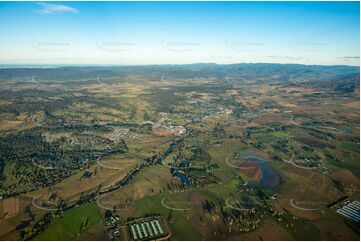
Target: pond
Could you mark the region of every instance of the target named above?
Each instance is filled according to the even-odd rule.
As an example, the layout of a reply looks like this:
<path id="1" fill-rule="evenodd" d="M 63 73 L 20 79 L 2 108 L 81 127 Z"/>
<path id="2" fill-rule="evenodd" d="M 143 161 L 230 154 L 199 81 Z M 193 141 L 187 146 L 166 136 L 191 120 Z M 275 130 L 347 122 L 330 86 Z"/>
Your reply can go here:
<path id="1" fill-rule="evenodd" d="M 172 167 L 170 170 L 170 171 L 172 175 L 172 176 L 179 177 L 177 178 L 181 181 L 182 185 L 187 186 L 191 185 L 192 182 L 190 178 L 184 174 L 179 172 L 177 167 Z"/>
<path id="2" fill-rule="evenodd" d="M 267 188 L 273 188 L 280 184 L 281 180 L 281 178 L 277 172 L 269 165 L 267 161 L 266 161 L 261 157 L 257 154 L 252 152 L 249 152 L 242 154 L 241 157 L 247 160 L 253 161 L 257 163 L 257 164 L 260 168 L 262 173 L 262 178 L 260 182 L 260 186 Z"/>

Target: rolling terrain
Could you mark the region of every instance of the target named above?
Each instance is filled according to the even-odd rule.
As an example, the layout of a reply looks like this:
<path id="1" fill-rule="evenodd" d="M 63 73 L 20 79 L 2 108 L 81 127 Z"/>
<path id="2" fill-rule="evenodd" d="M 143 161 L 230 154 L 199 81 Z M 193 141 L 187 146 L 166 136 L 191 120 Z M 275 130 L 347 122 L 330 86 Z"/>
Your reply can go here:
<path id="1" fill-rule="evenodd" d="M 317 66 L 282 64 L 242 64 L 222 65 L 208 64 L 101 67 L 5 68 L 0 70 L 0 240 L 131 240 L 130 224 L 140 219 L 156 216 L 166 231 L 163 239 L 183 240 L 360 240 L 359 223 L 337 213 L 339 206 L 360 199 L 360 78 L 359 67 L 345 66 Z"/>

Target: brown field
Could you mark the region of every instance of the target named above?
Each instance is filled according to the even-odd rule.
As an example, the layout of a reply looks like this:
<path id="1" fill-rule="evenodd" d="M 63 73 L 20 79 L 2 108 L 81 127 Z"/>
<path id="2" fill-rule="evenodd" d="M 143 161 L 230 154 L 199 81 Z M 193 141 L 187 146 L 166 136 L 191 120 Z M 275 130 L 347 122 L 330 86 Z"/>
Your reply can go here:
<path id="1" fill-rule="evenodd" d="M 360 105 L 360 102 L 358 101 L 353 101 L 346 103 L 346 105 L 344 106 L 351 108 L 355 108 L 359 109 Z"/>
<path id="2" fill-rule="evenodd" d="M 3 211 L 4 215 L 4 219 L 7 219 L 17 215 L 19 211 L 19 203 L 18 198 L 10 198 L 3 200 L 3 205 L 4 209 Z"/>
<path id="3" fill-rule="evenodd" d="M 24 122 L 20 121 L 2 121 L 1 123 L 0 121 L 0 126 L 1 130 L 8 130 L 13 129 L 22 124 Z"/>
<path id="4" fill-rule="evenodd" d="M 321 216 L 320 211 L 308 211 L 302 210 L 295 208 L 290 205 L 290 199 L 288 198 L 286 199 L 280 199 L 275 205 L 276 209 L 279 211 L 287 211 L 293 215 L 298 217 L 313 221 L 314 220 L 319 219 Z"/>
<path id="5" fill-rule="evenodd" d="M 336 171 L 330 174 L 330 176 L 334 179 L 342 182 L 348 184 L 352 184 L 358 186 L 359 186 L 359 178 L 358 178 L 349 170 L 345 169 L 341 169 L 341 170 Z"/>
<path id="6" fill-rule="evenodd" d="M 324 194 L 329 198 L 332 199 L 336 199 L 342 196 L 342 192 L 337 189 L 334 185 L 332 181 L 329 177 L 319 174 L 314 174 L 310 177 L 311 183 L 310 187 L 307 187 L 317 193 Z"/>
<path id="7" fill-rule="evenodd" d="M 163 193 L 166 188 L 166 185 L 168 182 L 179 183 L 179 180 L 171 176 L 171 174 L 168 167 L 163 167 L 157 166 L 155 167 L 150 167 L 143 171 L 133 180 L 131 184 L 125 186 L 110 194 L 107 194 L 100 198 L 99 203 L 105 207 L 117 205 L 121 207 L 125 205 L 128 206 L 130 201 L 135 201 L 150 195 L 156 194 Z"/>
<path id="8" fill-rule="evenodd" d="M 178 135 L 179 133 L 177 131 L 164 129 L 158 129 L 154 131 L 155 134 L 161 136 L 165 136 Z"/>
<path id="9" fill-rule="evenodd" d="M 314 147 L 321 148 L 321 149 L 326 147 L 327 145 L 326 143 L 319 141 L 314 138 L 307 137 L 303 136 L 296 136 L 295 139 L 296 141 L 306 144 L 306 145 L 310 145 Z"/>
<path id="10" fill-rule="evenodd" d="M 303 169 L 295 166 L 289 163 L 287 163 L 285 162 L 282 168 L 284 171 L 293 173 L 300 176 L 307 177 L 311 175 L 314 171 L 307 169 Z"/>
<path id="11" fill-rule="evenodd" d="M 323 240 L 330 240 L 328 241 L 337 240 L 341 241 L 348 240 L 354 240 L 358 241 L 360 238 L 358 235 L 349 228 L 345 226 L 340 226 L 340 224 L 338 224 L 327 219 L 321 219 L 314 222 L 315 226 L 321 231 L 321 236 Z"/>
<path id="12" fill-rule="evenodd" d="M 249 240 L 253 241 L 258 240 L 263 240 L 276 241 L 282 238 L 282 240 L 293 240 L 293 238 L 291 234 L 284 228 L 276 222 L 274 220 L 268 219 L 264 221 L 262 226 L 254 231 L 244 235 L 241 236 L 243 237 L 237 236 L 231 236 L 226 239 L 231 240 Z"/>
<path id="13" fill-rule="evenodd" d="M 205 214 L 202 206 L 205 198 L 202 194 L 196 191 L 185 191 L 180 193 L 165 195 L 166 203 L 168 205 L 177 208 L 189 208 L 189 210 L 178 211 L 174 211 L 186 220 L 189 224 L 203 239 L 208 240 L 220 240 L 220 230 L 223 235 L 228 234 L 228 230 L 218 213 L 215 215 Z M 181 232 L 176 236 L 188 236 L 187 233 Z M 181 237 L 181 238 L 185 239 L 185 237 Z"/>
<path id="14" fill-rule="evenodd" d="M 262 125 L 266 124 L 270 122 L 274 122 L 274 121 L 279 119 L 280 114 L 279 113 L 267 112 L 269 113 L 264 113 L 260 116 L 254 119 L 252 119 L 252 122 L 253 124 Z M 286 120 L 288 121 L 287 118 Z M 284 119 L 283 121 L 285 121 Z"/>
<path id="15" fill-rule="evenodd" d="M 250 180 L 248 181 L 260 181 L 262 178 L 262 172 L 258 165 L 253 161 L 247 160 L 243 163 L 242 164 L 242 169 L 239 170 Z"/>
<path id="16" fill-rule="evenodd" d="M 57 192 L 63 199 L 68 199 L 72 200 L 77 199 L 81 192 L 87 192 L 96 189 L 102 183 L 102 190 L 113 185 L 120 180 L 125 176 L 127 172 L 131 170 L 133 166 L 142 161 L 140 158 L 130 159 L 125 156 L 119 155 L 111 156 L 99 161 L 102 164 L 106 166 L 113 167 L 114 169 L 103 167 L 96 163 L 91 166 L 88 170 L 94 174 L 96 170 L 96 175 L 94 175 L 90 178 L 82 178 L 83 174 L 86 170 L 81 171 L 74 175 L 57 184 L 50 188 L 43 189 L 37 190 L 39 191 L 29 193 L 29 195 L 38 198 L 47 199 L 53 192 Z"/>
<path id="17" fill-rule="evenodd" d="M 23 196 L 17 198 L 18 213 L 15 215 L 6 219 L 1 218 L 0 221 L 0 240 L 19 240 L 19 233 L 14 229 L 23 221 L 30 220 L 29 215 L 23 212 L 27 206 L 30 206 L 31 211 L 36 215 L 36 219 L 30 223 L 29 228 L 35 224 L 37 220 L 41 218 L 44 215 L 45 211 L 37 209 L 31 205 L 32 198 L 31 198 Z"/>

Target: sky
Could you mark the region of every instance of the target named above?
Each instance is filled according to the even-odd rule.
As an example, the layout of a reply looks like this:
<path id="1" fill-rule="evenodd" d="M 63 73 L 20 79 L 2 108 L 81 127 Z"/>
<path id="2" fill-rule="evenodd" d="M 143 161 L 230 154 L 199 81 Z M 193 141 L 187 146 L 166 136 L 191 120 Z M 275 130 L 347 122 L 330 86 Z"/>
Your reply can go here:
<path id="1" fill-rule="evenodd" d="M 360 2 L 0 2 L 0 64 L 83 64 L 123 65 L 164 64 L 217 63 L 221 64 L 236 63 L 287 63 L 329 65 L 359 65 L 360 41 Z"/>

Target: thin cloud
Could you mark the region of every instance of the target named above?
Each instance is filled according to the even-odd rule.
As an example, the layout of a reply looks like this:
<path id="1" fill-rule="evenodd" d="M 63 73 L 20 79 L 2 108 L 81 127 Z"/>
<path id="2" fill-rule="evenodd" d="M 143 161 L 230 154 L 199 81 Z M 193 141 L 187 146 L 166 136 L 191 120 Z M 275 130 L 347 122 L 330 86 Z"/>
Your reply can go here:
<path id="1" fill-rule="evenodd" d="M 337 57 L 340 59 L 360 59 L 360 57 L 358 56 L 345 56 L 341 57 Z"/>
<path id="2" fill-rule="evenodd" d="M 267 58 L 282 59 L 297 60 L 301 60 L 305 59 L 305 57 L 297 56 L 264 56 Z"/>
<path id="3" fill-rule="evenodd" d="M 343 61 L 344 62 L 349 62 L 357 60 L 361 59 L 360 58 L 359 56 L 344 56 L 340 57 L 336 57 L 339 59 Z"/>
<path id="4" fill-rule="evenodd" d="M 42 8 L 36 12 L 43 14 L 54 14 L 61 13 L 59 14 L 66 13 L 78 13 L 80 12 L 76 9 L 65 5 L 60 4 L 56 4 L 40 2 L 38 3 L 36 3 L 42 7 Z"/>

